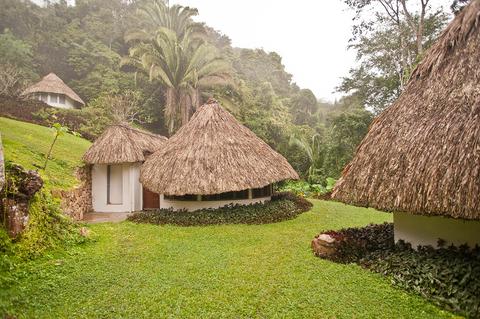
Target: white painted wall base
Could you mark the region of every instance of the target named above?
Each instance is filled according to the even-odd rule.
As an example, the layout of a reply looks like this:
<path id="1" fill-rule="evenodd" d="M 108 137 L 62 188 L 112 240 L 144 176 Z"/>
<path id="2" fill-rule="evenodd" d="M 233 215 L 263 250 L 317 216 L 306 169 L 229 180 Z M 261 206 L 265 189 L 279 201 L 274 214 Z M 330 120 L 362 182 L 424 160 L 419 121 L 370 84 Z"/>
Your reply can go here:
<path id="1" fill-rule="evenodd" d="M 448 245 L 453 244 L 458 246 L 466 243 L 473 248 L 476 244 L 480 245 L 480 221 L 470 221 L 438 216 L 428 216 L 416 215 L 405 213 L 400 213 L 396 212 L 394 215 L 394 232 L 395 242 L 402 240 L 411 243 L 412 247 L 415 248 L 420 245 L 429 245 L 436 247 L 439 238 L 445 240 Z"/>
<path id="2" fill-rule="evenodd" d="M 65 99 L 64 103 L 61 103 L 59 97 L 60 94 L 48 93 L 35 93 L 36 95 L 36 99 L 43 101 L 47 104 L 53 107 L 61 108 L 66 109 L 74 109 L 75 107 L 76 102 L 69 97 L 63 94 L 62 95 Z M 43 95 L 43 100 L 42 98 Z"/>
<path id="3" fill-rule="evenodd" d="M 184 210 L 193 211 L 206 208 L 219 208 L 230 204 L 247 205 L 257 203 L 262 203 L 271 200 L 271 197 L 266 197 L 250 199 L 234 200 L 212 201 L 181 201 L 169 200 L 165 199 L 163 193 L 160 196 L 160 208 L 164 208 L 166 209 L 171 208 L 174 210 Z"/>
<path id="4" fill-rule="evenodd" d="M 142 187 L 139 181 L 140 167 L 141 163 L 126 163 L 122 164 L 116 164 L 122 166 L 122 189 L 121 204 L 109 204 L 107 201 L 107 164 L 94 164 L 92 168 L 92 207 L 95 212 L 129 212 L 141 210 L 143 206 Z M 116 187 L 119 185 L 111 185 L 111 187 Z"/>

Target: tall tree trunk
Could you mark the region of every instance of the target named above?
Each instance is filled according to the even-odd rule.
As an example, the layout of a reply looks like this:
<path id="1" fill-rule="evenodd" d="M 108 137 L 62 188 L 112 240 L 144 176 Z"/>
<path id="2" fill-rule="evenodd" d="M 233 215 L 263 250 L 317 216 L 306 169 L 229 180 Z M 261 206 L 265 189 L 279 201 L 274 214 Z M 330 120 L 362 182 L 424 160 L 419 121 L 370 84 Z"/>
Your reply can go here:
<path id="1" fill-rule="evenodd" d="M 179 103 L 180 111 L 180 116 L 181 122 L 179 126 L 183 126 L 184 125 L 188 122 L 189 118 L 189 111 L 191 106 L 191 102 L 189 94 L 184 90 L 182 90 L 180 96 Z"/>
<path id="2" fill-rule="evenodd" d="M 165 95 L 166 100 L 164 109 L 164 113 L 165 123 L 170 137 L 175 132 L 177 112 L 179 101 L 179 95 L 176 89 L 172 88 L 167 88 Z"/>
<path id="3" fill-rule="evenodd" d="M 201 105 L 201 95 L 200 90 L 198 87 L 192 89 L 192 115 Z"/>

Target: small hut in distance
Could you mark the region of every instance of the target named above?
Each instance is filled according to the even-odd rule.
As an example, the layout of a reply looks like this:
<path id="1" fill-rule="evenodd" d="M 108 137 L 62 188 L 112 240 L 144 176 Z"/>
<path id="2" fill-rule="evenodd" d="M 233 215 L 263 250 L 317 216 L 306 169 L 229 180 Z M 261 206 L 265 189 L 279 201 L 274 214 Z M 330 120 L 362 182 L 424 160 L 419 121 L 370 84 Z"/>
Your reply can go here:
<path id="1" fill-rule="evenodd" d="M 162 194 L 160 198 L 160 207 L 165 208 L 193 210 L 205 208 L 216 208 L 231 204 L 248 204 L 270 200 L 272 192 L 272 184 L 279 181 L 289 179 L 298 179 L 298 175 L 285 158 L 274 150 L 246 127 L 241 124 L 228 112 L 221 107 L 215 99 L 210 99 L 207 103 L 200 107 L 189 121 L 156 152 L 150 156 L 142 166 L 140 180 L 143 186 L 156 193 Z"/>
<path id="2" fill-rule="evenodd" d="M 42 80 L 32 85 L 21 94 L 44 102 L 49 105 L 54 107 L 70 109 L 75 108 L 79 108 L 85 105 L 85 102 L 54 73 L 51 73 L 42 78 Z"/>
<path id="3" fill-rule="evenodd" d="M 345 169 L 332 194 L 333 198 L 349 204 L 370 207 L 393 212 L 395 239 L 410 242 L 412 246 L 423 245 L 436 246 L 440 238 L 451 244 L 460 245 L 466 243 L 472 246 L 480 243 L 480 27 L 480 0 L 474 0 L 459 13 L 446 29 L 435 44 L 427 51 L 423 60 L 415 70 L 405 90 L 394 104 L 388 108 L 373 122 L 367 135 L 358 148 L 355 157 Z"/>
<path id="4" fill-rule="evenodd" d="M 83 156 L 84 162 L 91 165 L 92 189 L 92 207 L 95 212 L 129 212 L 152 208 L 158 208 L 159 195 L 150 192 L 142 187 L 139 181 L 140 167 L 148 156 L 162 147 L 166 141 L 165 137 L 134 128 L 125 123 L 109 126 L 104 133 L 95 141 Z"/>

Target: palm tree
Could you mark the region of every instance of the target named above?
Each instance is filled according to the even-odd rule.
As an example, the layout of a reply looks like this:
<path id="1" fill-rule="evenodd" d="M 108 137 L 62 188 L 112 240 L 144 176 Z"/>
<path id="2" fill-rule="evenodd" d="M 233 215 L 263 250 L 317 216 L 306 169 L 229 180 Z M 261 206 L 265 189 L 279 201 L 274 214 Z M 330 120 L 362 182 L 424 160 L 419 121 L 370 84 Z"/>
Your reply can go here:
<path id="1" fill-rule="evenodd" d="M 126 33 L 127 42 L 130 39 L 140 39 L 148 40 L 155 34 L 159 27 L 164 27 L 170 29 L 176 33 L 179 38 L 183 38 L 187 32 L 194 33 L 199 36 L 205 35 L 205 31 L 203 25 L 192 20 L 192 17 L 198 15 L 198 10 L 194 8 L 186 7 L 178 5 L 169 6 L 168 1 L 158 0 L 151 0 L 142 4 L 137 10 L 137 24 L 142 27 L 139 29 L 133 29 Z"/>
<path id="2" fill-rule="evenodd" d="M 191 17 L 197 14 L 197 10 L 186 7 L 176 6 L 170 7 L 159 0 L 155 0 L 142 7 L 139 11 L 139 16 L 145 18 L 144 28 L 140 30 L 133 30 L 126 35 L 126 41 L 136 43 L 129 51 L 129 56 L 123 60 L 123 64 L 129 64 L 148 73 L 150 80 L 158 80 L 165 88 L 165 106 L 164 110 L 167 127 L 170 134 L 186 123 L 195 109 L 201 104 L 201 90 L 216 85 L 223 85 L 229 83 L 231 79 L 230 74 L 231 69 L 228 63 L 217 55 L 216 49 L 205 42 L 202 36 L 204 30 L 202 26 L 192 21 Z"/>
<path id="3" fill-rule="evenodd" d="M 298 147 L 306 154 L 310 164 L 308 171 L 308 181 L 311 183 L 317 183 L 317 177 L 320 175 L 321 171 L 320 167 L 322 166 L 323 156 L 323 146 L 321 142 L 321 136 L 318 134 L 314 134 L 309 142 L 302 139 L 292 136 L 289 143 L 290 145 L 294 145 Z"/>

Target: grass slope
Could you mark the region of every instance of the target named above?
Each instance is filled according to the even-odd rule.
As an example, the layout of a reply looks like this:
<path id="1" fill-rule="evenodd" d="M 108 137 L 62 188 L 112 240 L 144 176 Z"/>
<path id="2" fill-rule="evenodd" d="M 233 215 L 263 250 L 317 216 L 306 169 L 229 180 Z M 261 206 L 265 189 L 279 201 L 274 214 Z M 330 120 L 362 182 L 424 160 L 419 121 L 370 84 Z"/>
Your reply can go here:
<path id="1" fill-rule="evenodd" d="M 393 216 L 370 209 L 357 208 L 337 203 L 314 200 L 314 209 L 293 220 L 268 225 L 231 225 L 196 227 L 161 226 L 125 222 L 118 224 L 100 224 L 89 226 L 99 239 L 61 254 L 30 263 L 20 272 L 22 276 L 16 285 L 0 293 L 0 310 L 21 318 L 282 318 L 439 318 L 452 317 L 449 313 L 440 310 L 420 297 L 392 287 L 388 279 L 353 265 L 340 265 L 312 256 L 309 245 L 314 235 L 323 230 L 391 221 Z"/>
<path id="2" fill-rule="evenodd" d="M 50 128 L 0 117 L 0 131 L 5 152 L 5 158 L 11 161 L 22 165 L 28 169 L 37 169 L 34 165 L 43 165 L 46 154 L 54 137 Z M 45 180 L 47 187 L 60 188 L 69 188 L 77 183 L 74 173 L 74 169 L 81 164 L 81 157 L 90 145 L 90 141 L 69 134 L 59 137 L 52 151 L 52 158 L 49 162 L 46 171 L 40 173 Z"/>

